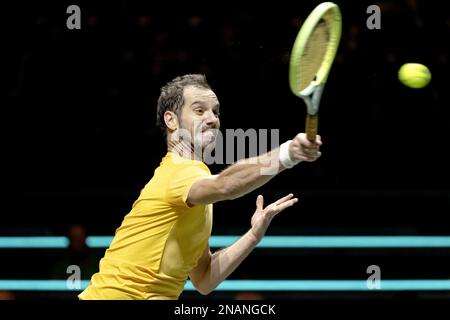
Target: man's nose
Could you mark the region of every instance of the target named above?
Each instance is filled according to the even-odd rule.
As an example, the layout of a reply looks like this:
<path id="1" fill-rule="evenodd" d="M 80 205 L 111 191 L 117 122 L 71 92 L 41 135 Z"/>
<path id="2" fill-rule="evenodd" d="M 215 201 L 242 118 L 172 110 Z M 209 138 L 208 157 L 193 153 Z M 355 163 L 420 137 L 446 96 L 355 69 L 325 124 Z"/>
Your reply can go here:
<path id="1" fill-rule="evenodd" d="M 219 119 L 217 115 L 214 112 L 210 111 L 208 113 L 207 111 L 205 123 L 209 126 L 217 126 Z"/>

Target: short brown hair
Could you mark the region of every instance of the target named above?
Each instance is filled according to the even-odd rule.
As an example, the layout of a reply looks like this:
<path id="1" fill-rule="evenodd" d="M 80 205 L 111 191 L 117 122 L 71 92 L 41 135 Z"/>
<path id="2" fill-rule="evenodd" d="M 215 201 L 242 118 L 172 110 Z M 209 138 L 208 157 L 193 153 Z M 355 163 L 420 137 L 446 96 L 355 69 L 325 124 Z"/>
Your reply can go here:
<path id="1" fill-rule="evenodd" d="M 170 111 L 174 112 L 178 117 L 181 113 L 181 109 L 184 103 L 184 97 L 183 95 L 185 86 L 193 86 L 206 89 L 211 89 L 208 83 L 207 83 L 205 75 L 197 74 L 186 74 L 188 75 L 179 76 L 175 78 L 162 87 L 158 100 L 157 109 L 157 115 L 156 124 L 162 131 L 165 136 L 167 127 L 164 121 L 164 114 L 166 111 Z"/>

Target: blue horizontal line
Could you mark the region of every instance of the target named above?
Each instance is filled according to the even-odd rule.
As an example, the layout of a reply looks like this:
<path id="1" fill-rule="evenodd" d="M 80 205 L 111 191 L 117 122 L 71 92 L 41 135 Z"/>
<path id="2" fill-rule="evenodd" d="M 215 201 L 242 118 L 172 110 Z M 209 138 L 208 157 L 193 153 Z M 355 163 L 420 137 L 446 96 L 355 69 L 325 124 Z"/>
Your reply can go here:
<path id="1" fill-rule="evenodd" d="M 450 247 L 450 236 L 265 236 L 257 247 L 260 248 L 439 248 Z M 232 244 L 239 239 L 239 236 L 211 236 L 209 243 L 211 247 L 226 247 Z M 92 236 L 87 238 L 87 245 L 94 248 L 99 248 L 108 247 L 113 237 L 105 236 Z"/>
<path id="2" fill-rule="evenodd" d="M 380 280 L 380 289 L 369 289 L 368 285 L 366 280 L 226 280 L 220 284 L 216 290 L 223 291 L 249 290 L 266 291 L 375 291 L 379 290 L 386 291 L 418 291 L 422 290 L 427 291 L 445 291 L 450 290 L 450 280 Z M 194 290 L 192 283 L 187 283 L 184 290 Z"/>
<path id="3" fill-rule="evenodd" d="M 57 237 L 42 236 L 38 237 L 0 237 L 0 248 L 68 248 L 69 244 L 69 239 L 66 237 Z"/>
<path id="4" fill-rule="evenodd" d="M 450 236 L 265 236 L 257 247 L 266 248 L 400 248 L 423 247 L 450 247 Z M 227 236 L 213 236 L 209 244 L 213 247 L 223 247 L 228 246 L 237 240 L 239 237 Z"/>
<path id="5" fill-rule="evenodd" d="M 260 248 L 450 248 L 450 236 L 265 236 L 257 247 Z M 0 248 L 68 248 L 70 240 L 66 237 L 0 237 Z M 112 236 L 90 236 L 86 240 L 87 247 L 96 248 L 108 248 L 113 238 Z M 239 239 L 239 236 L 217 236 L 212 235 L 209 242 L 211 247 L 219 248 L 229 246 Z"/>
<path id="6" fill-rule="evenodd" d="M 245 291 L 249 290 L 262 291 L 450 291 L 450 280 L 380 280 L 380 289 L 369 289 L 366 280 L 225 280 L 214 290 L 219 291 Z M 81 280 L 79 289 L 73 289 L 69 287 L 66 280 L 0 280 L 0 290 L 27 291 L 80 291 L 85 289 L 89 285 L 89 280 Z M 187 280 L 184 291 L 194 291 L 195 289 L 191 282 Z M 72 281 L 69 285 L 74 285 Z"/>
<path id="7" fill-rule="evenodd" d="M 70 285 L 66 280 L 0 280 L 0 290 L 5 290 L 28 291 L 80 291 L 87 287 L 89 283 L 88 279 L 80 281 L 80 289 L 71 289 L 75 283 L 72 281 Z"/>

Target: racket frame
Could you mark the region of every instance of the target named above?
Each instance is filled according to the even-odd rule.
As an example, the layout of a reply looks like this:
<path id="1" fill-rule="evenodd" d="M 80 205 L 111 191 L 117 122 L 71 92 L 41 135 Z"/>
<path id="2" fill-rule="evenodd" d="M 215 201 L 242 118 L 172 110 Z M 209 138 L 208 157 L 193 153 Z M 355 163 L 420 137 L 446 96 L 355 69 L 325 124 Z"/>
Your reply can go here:
<path id="1" fill-rule="evenodd" d="M 325 2 L 318 5 L 309 15 L 302 26 L 297 35 L 291 54 L 289 69 L 289 82 L 291 90 L 295 95 L 303 99 L 307 107 L 306 128 L 306 133 L 308 140 L 314 141 L 317 134 L 318 124 L 318 111 L 324 87 L 338 48 L 341 36 L 342 28 L 342 18 L 340 10 L 338 6 L 331 2 Z M 330 30 L 330 37 L 323 60 L 313 80 L 304 88 L 300 87 L 301 70 L 299 70 L 300 59 L 308 41 L 316 26 L 324 19 L 326 23 L 331 25 Z"/>

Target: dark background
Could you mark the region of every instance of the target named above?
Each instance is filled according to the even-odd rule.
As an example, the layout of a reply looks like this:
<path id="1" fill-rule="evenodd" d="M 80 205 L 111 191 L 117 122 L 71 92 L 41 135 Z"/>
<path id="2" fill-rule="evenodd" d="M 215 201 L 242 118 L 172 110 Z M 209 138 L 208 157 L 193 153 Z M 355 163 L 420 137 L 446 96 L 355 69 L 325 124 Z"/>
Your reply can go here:
<path id="1" fill-rule="evenodd" d="M 160 87 L 176 76 L 187 73 L 204 73 L 220 100 L 222 129 L 279 129 L 282 142 L 304 130 L 305 104 L 291 93 L 288 84 L 288 64 L 291 47 L 302 22 L 319 1 L 276 2 L 268 3 L 216 2 L 191 4 L 117 0 L 106 1 L 19 2 L 10 14 L 6 66 L 6 90 L 8 103 L 4 111 L 4 187 L 0 230 L 3 235 L 66 235 L 71 225 L 82 224 L 89 235 L 112 235 L 166 152 L 163 138 L 155 125 L 157 100 Z M 293 192 L 302 199 L 295 207 L 284 212 L 273 221 L 269 234 L 312 235 L 450 235 L 450 202 L 448 140 L 450 128 L 448 88 L 448 46 L 450 19 L 439 1 L 337 1 L 343 14 L 343 33 L 341 43 L 322 98 L 319 130 L 323 140 L 322 156 L 316 163 L 304 163 L 278 176 L 260 190 L 268 203 L 286 193 Z M 267 252 L 259 249 L 231 276 L 238 278 L 331 278 L 364 278 L 367 265 L 380 263 L 388 278 L 442 278 L 448 276 L 448 251 L 386 251 L 307 250 Z M 249 229 L 257 192 L 235 200 L 215 204 L 213 234 L 240 234 Z M 2 254 L 5 260 L 18 262 L 2 264 L 0 278 L 45 278 L 49 271 L 48 265 L 29 271 L 13 266 L 42 253 L 8 252 Z M 397 79 L 398 68 L 406 62 L 421 62 L 431 69 L 432 81 L 425 89 L 416 90 L 405 87 Z M 66 7 L 75 3 L 81 7 L 81 30 L 67 30 Z M 381 30 L 368 30 L 366 7 L 377 3 L 381 9 Z M 53 250 L 45 260 L 50 264 L 61 254 Z M 224 166 L 211 166 L 213 173 L 219 172 Z"/>

